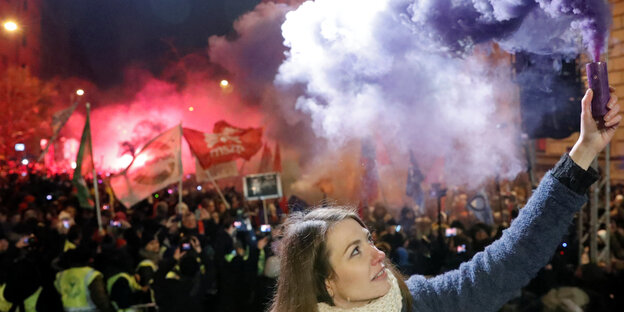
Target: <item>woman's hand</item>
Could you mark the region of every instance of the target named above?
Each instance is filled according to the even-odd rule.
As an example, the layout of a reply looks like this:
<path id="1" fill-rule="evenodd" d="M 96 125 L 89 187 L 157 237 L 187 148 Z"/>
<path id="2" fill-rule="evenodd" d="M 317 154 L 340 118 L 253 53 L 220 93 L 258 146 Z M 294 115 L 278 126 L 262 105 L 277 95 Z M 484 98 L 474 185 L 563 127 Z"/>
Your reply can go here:
<path id="1" fill-rule="evenodd" d="M 610 110 L 604 117 L 604 127 L 599 127 L 597 121 L 593 119 L 591 109 L 591 103 L 593 96 L 593 91 L 589 88 L 581 102 L 582 106 L 581 119 L 581 129 L 579 138 L 572 149 L 569 154 L 571 158 L 574 162 L 585 170 L 587 170 L 593 160 L 606 146 L 611 140 L 620 124 L 622 117 L 619 113 L 620 111 L 620 106 L 617 102 L 617 97 L 614 93 L 614 89 L 610 87 L 611 99 L 607 105 Z"/>
<path id="2" fill-rule="evenodd" d="M 190 240 L 191 245 L 196 252 L 197 254 L 201 254 L 202 250 L 201 245 L 197 237 L 193 236 Z"/>

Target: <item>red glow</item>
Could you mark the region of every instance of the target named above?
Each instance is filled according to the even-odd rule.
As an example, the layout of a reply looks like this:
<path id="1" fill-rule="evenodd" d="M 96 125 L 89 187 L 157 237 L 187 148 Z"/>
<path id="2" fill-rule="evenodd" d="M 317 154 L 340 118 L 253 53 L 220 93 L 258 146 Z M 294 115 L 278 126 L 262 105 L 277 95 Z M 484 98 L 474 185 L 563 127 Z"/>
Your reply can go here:
<path id="1" fill-rule="evenodd" d="M 127 101 L 103 103 L 98 106 L 93 106 L 91 112 L 91 128 L 95 166 L 100 171 L 116 173 L 126 168 L 132 160 L 132 152 L 122 146 L 123 141 L 134 147 L 134 154 L 138 154 L 143 145 L 163 131 L 178 124 L 201 131 L 210 132 L 215 121 L 226 120 L 237 126 L 244 127 L 262 127 L 262 117 L 258 107 L 245 106 L 236 93 L 224 94 L 219 85 L 201 78 L 189 79 L 195 82 L 180 92 L 175 85 L 143 74 L 146 82 L 141 90 Z M 79 140 L 85 120 L 84 114 L 75 113 L 63 129 L 63 135 L 70 138 L 65 140 L 63 156 L 67 163 L 65 169 L 75 160 L 79 145 Z M 194 172 L 194 164 L 186 143 L 183 141 L 183 162 L 184 172 Z M 135 160 L 135 164 L 144 164 L 148 159 L 148 155 Z"/>

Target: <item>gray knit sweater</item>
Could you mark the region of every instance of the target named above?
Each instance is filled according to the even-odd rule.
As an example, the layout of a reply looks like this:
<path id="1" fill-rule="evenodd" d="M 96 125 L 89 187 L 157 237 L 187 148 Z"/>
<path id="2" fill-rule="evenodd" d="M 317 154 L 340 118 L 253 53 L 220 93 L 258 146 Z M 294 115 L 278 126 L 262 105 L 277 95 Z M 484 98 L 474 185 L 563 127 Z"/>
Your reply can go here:
<path id="1" fill-rule="evenodd" d="M 574 215 L 586 201 L 586 197 L 581 194 L 598 178 L 594 170 L 586 171 L 575 165 L 566 153 L 555 168 L 547 173 L 525 207 L 521 209 L 519 215 L 501 237 L 482 252 L 477 253 L 469 262 L 464 263 L 457 269 L 430 279 L 417 275 L 411 276 L 406 282 L 413 297 L 414 311 L 420 312 L 433 311 L 496 311 L 509 300 L 536 275 L 539 270 L 548 263 L 566 231 L 570 225 Z"/>

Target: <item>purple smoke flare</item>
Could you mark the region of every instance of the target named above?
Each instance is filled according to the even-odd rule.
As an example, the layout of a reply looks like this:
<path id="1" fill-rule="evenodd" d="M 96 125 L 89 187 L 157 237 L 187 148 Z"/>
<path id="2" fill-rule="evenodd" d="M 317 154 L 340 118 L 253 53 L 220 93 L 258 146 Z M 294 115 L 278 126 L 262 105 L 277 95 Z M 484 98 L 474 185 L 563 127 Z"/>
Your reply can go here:
<path id="1" fill-rule="evenodd" d="M 448 0 L 423 0 L 411 3 L 408 9 L 413 29 L 418 32 L 425 32 L 432 41 L 437 42 L 438 50 L 461 56 L 471 52 L 474 45 L 493 40 L 504 40 L 510 36 L 514 36 L 522 24 L 530 14 L 536 15 L 548 21 L 546 29 L 535 29 L 531 31 L 544 34 L 561 28 L 552 26 L 564 21 L 570 29 L 579 30 L 589 53 L 595 61 L 599 61 L 599 55 L 603 50 L 611 19 L 607 3 L 603 0 L 526 0 L 522 1 L 514 0 L 504 0 L 500 1 L 484 0 L 465 1 L 461 2 Z M 543 23 L 532 21 L 533 25 L 528 26 L 538 27 Z M 537 9 L 547 14 L 534 13 Z"/>

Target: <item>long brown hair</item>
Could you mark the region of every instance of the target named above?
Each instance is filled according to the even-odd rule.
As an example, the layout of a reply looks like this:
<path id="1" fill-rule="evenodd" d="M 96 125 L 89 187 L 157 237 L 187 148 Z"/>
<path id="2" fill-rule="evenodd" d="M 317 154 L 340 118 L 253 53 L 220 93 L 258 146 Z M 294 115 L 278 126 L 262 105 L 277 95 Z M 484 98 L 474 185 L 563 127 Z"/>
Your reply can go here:
<path id="1" fill-rule="evenodd" d="M 329 262 L 329 251 L 326 244 L 327 233 L 338 222 L 351 218 L 365 228 L 366 226 L 356 213 L 353 207 L 333 207 L 316 209 L 305 213 L 301 212 L 292 214 L 286 222 L 284 228 L 284 235 L 280 243 L 279 251 L 280 261 L 280 272 L 276 290 L 271 309 L 272 312 L 316 312 L 318 302 L 324 302 L 334 306 L 333 300 L 325 288 L 325 281 L 332 276 L 334 272 Z M 402 276 L 386 258 L 385 263 L 397 279 L 403 299 L 403 303 L 411 312 L 412 298 Z"/>

